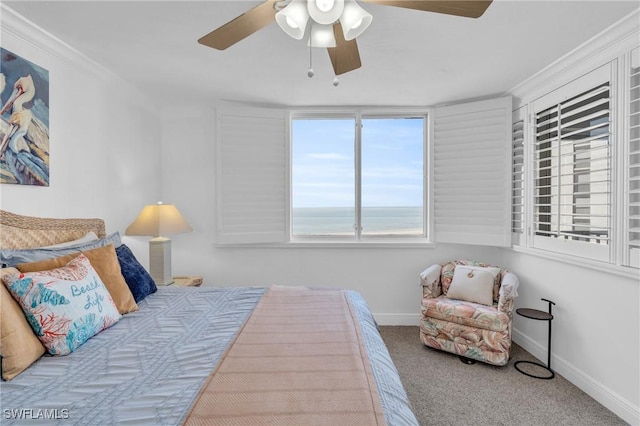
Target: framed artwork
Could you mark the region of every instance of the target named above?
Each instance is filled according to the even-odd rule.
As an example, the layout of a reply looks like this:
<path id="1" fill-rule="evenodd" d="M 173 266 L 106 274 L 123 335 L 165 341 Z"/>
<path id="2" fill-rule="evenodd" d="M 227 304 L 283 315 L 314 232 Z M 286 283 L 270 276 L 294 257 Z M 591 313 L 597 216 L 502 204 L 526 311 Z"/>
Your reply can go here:
<path id="1" fill-rule="evenodd" d="M 5 49 L 0 49 L 0 183 L 26 185 L 49 186 L 49 71 Z"/>

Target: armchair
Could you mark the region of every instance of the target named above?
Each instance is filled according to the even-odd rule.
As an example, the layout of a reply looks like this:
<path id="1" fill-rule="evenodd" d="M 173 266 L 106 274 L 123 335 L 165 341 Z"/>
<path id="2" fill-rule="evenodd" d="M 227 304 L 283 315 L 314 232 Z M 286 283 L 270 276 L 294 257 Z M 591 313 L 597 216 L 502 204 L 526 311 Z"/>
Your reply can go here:
<path id="1" fill-rule="evenodd" d="M 456 354 L 464 358 L 501 366 L 507 364 L 510 355 L 513 312 L 519 282 L 516 275 L 504 269 L 483 263 L 464 260 L 460 260 L 441 265 L 432 265 L 420 274 L 420 281 L 423 291 L 421 306 L 420 333 L 421 341 L 427 346 Z"/>

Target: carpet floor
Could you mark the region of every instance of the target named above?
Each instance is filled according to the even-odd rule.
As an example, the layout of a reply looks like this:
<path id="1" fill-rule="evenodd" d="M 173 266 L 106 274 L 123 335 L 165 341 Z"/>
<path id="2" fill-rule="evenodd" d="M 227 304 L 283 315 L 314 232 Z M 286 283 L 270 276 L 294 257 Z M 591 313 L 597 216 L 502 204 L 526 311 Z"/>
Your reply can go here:
<path id="1" fill-rule="evenodd" d="M 542 380 L 531 378 L 520 373 L 513 366 L 514 362 L 521 360 L 538 361 L 521 347 L 514 344 L 509 363 L 502 368 L 481 363 L 469 365 L 463 363 L 457 356 L 427 347 L 420 342 L 418 326 L 381 326 L 380 331 L 398 371 L 420 425 L 533 425 L 537 426 L 554 425 L 626 425 L 624 421 L 557 373 L 554 379 Z M 529 371 L 541 375 L 545 370 Z"/>

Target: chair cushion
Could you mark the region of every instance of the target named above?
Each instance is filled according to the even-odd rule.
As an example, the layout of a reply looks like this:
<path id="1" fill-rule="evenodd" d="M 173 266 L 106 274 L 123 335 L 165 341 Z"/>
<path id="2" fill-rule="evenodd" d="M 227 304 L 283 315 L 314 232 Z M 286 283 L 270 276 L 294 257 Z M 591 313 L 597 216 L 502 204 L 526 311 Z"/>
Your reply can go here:
<path id="1" fill-rule="evenodd" d="M 436 298 L 422 298 L 422 316 L 429 317 L 473 327 L 495 331 L 502 331 L 508 328 L 510 320 L 507 314 L 498 310 L 497 305 L 489 306 L 461 300 L 451 299 L 443 295 Z"/>

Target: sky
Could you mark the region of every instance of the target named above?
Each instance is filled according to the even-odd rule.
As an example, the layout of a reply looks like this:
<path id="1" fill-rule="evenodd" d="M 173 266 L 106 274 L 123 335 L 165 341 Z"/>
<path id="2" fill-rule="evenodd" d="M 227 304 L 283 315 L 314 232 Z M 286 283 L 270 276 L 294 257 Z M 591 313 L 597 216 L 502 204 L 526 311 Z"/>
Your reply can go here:
<path id="1" fill-rule="evenodd" d="M 292 204 L 294 208 L 313 207 L 355 207 L 355 119 L 293 119 L 292 128 Z M 423 206 L 423 118 L 410 119 L 394 118 L 362 118 L 362 207 L 386 207 Z"/>

